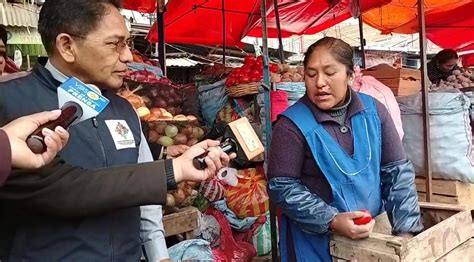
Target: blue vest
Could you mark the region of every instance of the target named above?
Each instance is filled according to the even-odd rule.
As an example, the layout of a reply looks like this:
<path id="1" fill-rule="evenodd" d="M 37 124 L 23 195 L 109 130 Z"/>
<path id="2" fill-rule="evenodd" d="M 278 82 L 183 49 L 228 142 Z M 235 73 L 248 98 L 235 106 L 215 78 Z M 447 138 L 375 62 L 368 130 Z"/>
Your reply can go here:
<path id="1" fill-rule="evenodd" d="M 298 102 L 282 114 L 289 118 L 299 129 L 304 136 L 311 151 L 314 159 L 331 186 L 333 198 L 333 202 L 329 204 L 342 212 L 355 211 L 364 209 L 369 210 L 373 217 L 378 215 L 382 209 L 380 178 L 381 146 L 381 125 L 374 100 L 369 96 L 357 93 L 366 109 L 354 115 L 351 119 L 354 148 L 354 153 L 351 157 L 324 128 L 315 118 L 310 109 L 303 102 Z M 293 244 L 297 261 L 332 261 L 329 248 L 330 234 L 312 234 L 302 231 L 289 217 L 283 216 L 280 230 L 281 238 L 280 244 L 281 248 L 282 261 L 288 261 L 287 246 L 287 226 L 291 231 Z"/>
<path id="2" fill-rule="evenodd" d="M 33 217 L 26 223 L 18 224 L 14 230 L 13 237 L 9 242 L 10 246 L 4 258 L 0 256 L 1 261 L 139 261 L 141 255 L 140 226 L 140 211 L 138 207 L 118 210 L 98 216 L 79 218 L 55 218 Z M 141 131 L 139 120 L 135 112 L 128 102 L 111 91 L 107 91 L 103 94 L 111 101 L 106 109 L 94 120 L 90 119 L 73 126 L 70 130 L 70 138 L 68 143 L 59 156 L 68 164 L 90 169 L 116 166 L 137 163 Z M 0 93 L 0 122 L 7 122 L 20 116 L 42 111 L 56 109 L 58 105 L 56 88 L 59 84 L 43 66 L 37 66 L 29 76 L 0 84 Z M 105 122 L 107 120 L 126 120 L 135 141 L 135 148 L 117 150 L 110 131 Z M 25 101 L 20 103 L 16 101 Z"/>

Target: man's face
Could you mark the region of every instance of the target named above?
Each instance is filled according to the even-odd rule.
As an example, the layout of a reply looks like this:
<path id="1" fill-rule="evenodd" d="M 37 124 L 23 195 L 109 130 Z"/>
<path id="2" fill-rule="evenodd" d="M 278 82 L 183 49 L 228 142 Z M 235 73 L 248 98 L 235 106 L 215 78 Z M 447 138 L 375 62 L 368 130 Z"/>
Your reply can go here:
<path id="1" fill-rule="evenodd" d="M 0 42 L 0 74 L 3 74 L 6 64 L 6 47 L 3 41 L 1 39 Z"/>
<path id="2" fill-rule="evenodd" d="M 125 75 L 128 68 L 127 63 L 133 60 L 131 52 L 127 44 L 130 39 L 130 35 L 128 31 L 123 18 L 119 11 L 114 6 L 108 5 L 106 14 L 99 22 L 97 28 L 85 36 L 72 36 L 77 42 L 74 62 L 70 64 L 72 68 L 71 69 L 74 75 L 86 83 L 95 85 L 100 88 L 115 89 L 121 87 Z"/>

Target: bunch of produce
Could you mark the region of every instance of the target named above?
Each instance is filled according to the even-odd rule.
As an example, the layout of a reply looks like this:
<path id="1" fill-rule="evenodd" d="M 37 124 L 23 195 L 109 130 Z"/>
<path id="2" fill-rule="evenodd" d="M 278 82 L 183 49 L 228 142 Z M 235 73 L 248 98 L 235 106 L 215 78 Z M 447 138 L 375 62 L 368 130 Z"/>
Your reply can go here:
<path id="1" fill-rule="evenodd" d="M 206 68 L 201 72 L 197 75 L 195 76 L 194 80 L 197 86 L 207 85 L 212 84 L 221 80 L 227 77 L 231 71 L 232 69 L 233 68 L 229 68 L 222 64 L 215 64 L 212 66 L 210 66 Z"/>
<path id="2" fill-rule="evenodd" d="M 474 85 L 474 74 L 468 70 L 461 72 L 461 70 L 454 70 L 451 75 L 447 78 L 447 81 L 441 80 L 439 83 L 430 85 L 430 89 L 434 90 L 443 89 L 457 89 L 469 87 L 473 87 Z"/>
<path id="3" fill-rule="evenodd" d="M 198 195 L 198 191 L 195 189 L 198 185 L 197 183 L 193 182 L 186 181 L 178 184 L 178 188 L 176 191 L 168 192 L 167 196 L 166 207 L 176 208 L 180 208 L 184 207 L 191 206 Z"/>
<path id="4" fill-rule="evenodd" d="M 132 70 L 128 70 L 126 76 L 125 74 L 125 79 L 142 83 L 151 84 L 160 84 L 171 85 L 172 83 L 169 79 L 165 77 L 161 77 L 159 78 L 152 72 L 145 69 L 141 70 L 133 71 Z"/>
<path id="5" fill-rule="evenodd" d="M 278 65 L 278 72 L 272 72 L 270 77 L 270 81 L 275 83 L 284 82 L 303 82 L 304 80 L 304 67 L 301 66 L 297 67 L 289 67 L 289 65 L 285 64 L 280 64 L 282 65 Z"/>
<path id="6" fill-rule="evenodd" d="M 202 139 L 205 135 L 205 131 L 197 125 L 197 120 L 194 116 L 190 116 L 186 117 L 184 115 L 180 115 L 184 118 L 188 118 L 188 121 L 184 122 L 178 122 L 160 121 L 152 123 L 149 123 L 148 140 L 151 143 L 158 143 L 165 147 L 168 147 L 172 145 L 185 145 L 192 146 Z M 191 119 L 195 119 L 192 122 Z"/>
<path id="7" fill-rule="evenodd" d="M 250 83 L 259 82 L 263 80 L 263 56 L 256 57 L 252 56 L 246 56 L 244 59 L 244 64 L 242 67 L 233 69 L 230 74 L 225 83 L 227 87 L 237 85 Z M 270 64 L 269 67 L 270 72 L 278 72 L 278 64 Z"/>
<path id="8" fill-rule="evenodd" d="M 133 62 L 140 63 L 142 63 L 154 66 L 159 67 L 159 63 L 157 61 L 149 59 L 140 54 L 137 50 L 133 50 L 132 54 L 133 56 Z"/>

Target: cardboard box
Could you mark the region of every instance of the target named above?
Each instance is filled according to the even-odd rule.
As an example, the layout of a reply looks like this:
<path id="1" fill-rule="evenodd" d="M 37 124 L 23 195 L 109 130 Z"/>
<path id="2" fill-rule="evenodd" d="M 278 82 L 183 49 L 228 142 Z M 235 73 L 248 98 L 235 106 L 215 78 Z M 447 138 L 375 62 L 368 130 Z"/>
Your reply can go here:
<path id="1" fill-rule="evenodd" d="M 395 68 L 387 64 L 382 64 L 369 68 L 363 71 L 362 74 L 366 76 L 372 76 L 382 83 L 390 88 L 393 92 L 395 96 L 406 96 L 416 94 L 421 91 L 421 71 L 412 69 L 402 68 Z"/>

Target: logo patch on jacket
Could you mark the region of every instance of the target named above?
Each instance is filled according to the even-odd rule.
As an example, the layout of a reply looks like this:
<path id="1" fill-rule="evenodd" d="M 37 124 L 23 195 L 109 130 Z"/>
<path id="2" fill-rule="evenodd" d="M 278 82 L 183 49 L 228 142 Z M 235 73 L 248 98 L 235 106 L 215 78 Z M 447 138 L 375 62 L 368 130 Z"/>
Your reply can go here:
<path id="1" fill-rule="evenodd" d="M 115 144 L 117 150 L 128 148 L 134 148 L 136 147 L 134 138 L 133 134 L 126 121 L 124 120 L 105 120 L 105 122 L 111 134 Z"/>

